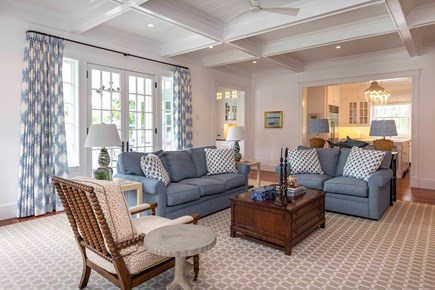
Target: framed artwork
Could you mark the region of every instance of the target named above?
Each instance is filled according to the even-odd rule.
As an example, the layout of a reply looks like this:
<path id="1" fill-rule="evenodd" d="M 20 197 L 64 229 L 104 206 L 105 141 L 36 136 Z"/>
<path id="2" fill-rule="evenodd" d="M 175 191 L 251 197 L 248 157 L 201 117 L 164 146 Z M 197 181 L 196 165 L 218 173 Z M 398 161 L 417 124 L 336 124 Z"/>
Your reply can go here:
<path id="1" fill-rule="evenodd" d="M 283 112 L 281 111 L 269 111 L 264 113 L 264 127 L 267 128 L 282 128 L 282 124 Z"/>

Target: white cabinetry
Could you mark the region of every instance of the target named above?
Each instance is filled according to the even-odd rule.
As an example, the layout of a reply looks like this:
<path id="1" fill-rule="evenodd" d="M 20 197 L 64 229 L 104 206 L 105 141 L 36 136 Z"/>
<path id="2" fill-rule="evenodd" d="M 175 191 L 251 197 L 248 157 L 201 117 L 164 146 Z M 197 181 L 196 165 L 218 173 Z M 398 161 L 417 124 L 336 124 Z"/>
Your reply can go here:
<path id="1" fill-rule="evenodd" d="M 410 140 L 404 140 L 398 142 L 394 141 L 394 146 L 393 151 L 398 151 L 397 170 L 396 172 L 397 178 L 402 178 L 404 174 L 408 173 L 410 162 Z"/>

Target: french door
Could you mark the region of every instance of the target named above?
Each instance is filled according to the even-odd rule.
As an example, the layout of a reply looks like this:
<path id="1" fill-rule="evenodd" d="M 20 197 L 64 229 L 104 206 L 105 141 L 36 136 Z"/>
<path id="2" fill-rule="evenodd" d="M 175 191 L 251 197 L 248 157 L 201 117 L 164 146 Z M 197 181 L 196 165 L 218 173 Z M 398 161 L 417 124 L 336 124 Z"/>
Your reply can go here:
<path id="1" fill-rule="evenodd" d="M 157 103 L 156 98 L 156 77 L 151 75 L 96 65 L 88 64 L 87 74 L 88 78 L 88 105 L 90 117 L 87 124 L 99 124 L 103 123 L 116 125 L 118 129 L 122 142 L 122 148 L 110 148 L 109 151 L 111 155 L 111 167 L 116 168 L 117 155 L 122 151 L 127 151 L 150 152 L 156 150 L 156 144 L 157 136 L 155 111 Z M 92 148 L 92 157 L 89 165 L 93 169 L 98 168 L 98 156 L 101 148 Z"/>

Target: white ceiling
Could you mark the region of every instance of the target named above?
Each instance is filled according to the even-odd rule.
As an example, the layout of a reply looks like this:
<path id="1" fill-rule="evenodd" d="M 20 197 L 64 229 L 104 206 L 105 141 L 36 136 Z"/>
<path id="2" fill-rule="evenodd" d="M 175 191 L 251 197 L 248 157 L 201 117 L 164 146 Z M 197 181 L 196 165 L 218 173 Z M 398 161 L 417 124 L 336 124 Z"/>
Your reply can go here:
<path id="1" fill-rule="evenodd" d="M 435 46 L 435 0 L 260 0 L 263 7 L 294 7 L 300 9 L 297 17 L 264 11 L 249 12 L 228 22 L 232 18 L 249 8 L 249 0 L 32 0 L 0 0 L 0 14 L 86 37 L 98 38 L 98 34 L 110 33 L 114 44 L 137 50 L 138 44 L 131 41 L 137 39 L 137 43 L 151 43 L 155 53 L 171 62 L 191 60 L 205 67 L 228 68 L 243 70 L 250 72 L 261 69 L 271 69 L 281 67 L 296 72 L 302 72 L 307 64 L 345 57 L 376 53 L 388 50 L 404 50 L 410 57 L 419 56 L 426 47 Z M 143 53 L 150 53 L 145 45 Z M 150 23 L 154 24 L 153 28 L 147 27 Z M 107 42 L 107 35 L 102 38 Z"/>

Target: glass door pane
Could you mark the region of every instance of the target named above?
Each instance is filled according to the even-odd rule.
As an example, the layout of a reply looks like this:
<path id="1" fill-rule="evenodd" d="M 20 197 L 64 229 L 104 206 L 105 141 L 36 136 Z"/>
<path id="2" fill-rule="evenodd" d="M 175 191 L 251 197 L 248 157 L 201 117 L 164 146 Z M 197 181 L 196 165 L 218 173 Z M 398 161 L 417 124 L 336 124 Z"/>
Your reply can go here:
<path id="1" fill-rule="evenodd" d="M 115 124 L 121 136 L 122 136 L 122 108 L 121 87 L 123 74 L 122 71 L 111 68 L 98 66 L 90 65 L 88 70 L 90 78 L 91 110 L 91 124 Z M 107 148 L 111 158 L 111 163 L 110 165 L 115 171 L 118 154 L 122 151 L 118 146 L 113 148 Z M 98 158 L 101 148 L 92 148 L 92 170 L 98 168 Z"/>
<path id="2" fill-rule="evenodd" d="M 130 72 L 127 72 L 128 78 L 128 122 L 129 126 L 128 131 L 129 151 L 151 152 L 156 150 L 155 146 L 154 121 L 155 92 L 154 88 L 155 78 L 149 75 Z"/>

